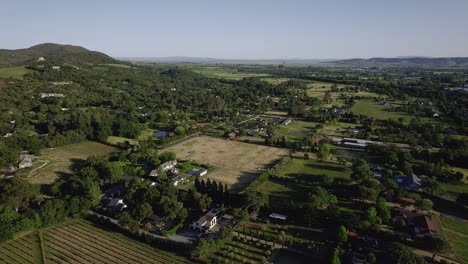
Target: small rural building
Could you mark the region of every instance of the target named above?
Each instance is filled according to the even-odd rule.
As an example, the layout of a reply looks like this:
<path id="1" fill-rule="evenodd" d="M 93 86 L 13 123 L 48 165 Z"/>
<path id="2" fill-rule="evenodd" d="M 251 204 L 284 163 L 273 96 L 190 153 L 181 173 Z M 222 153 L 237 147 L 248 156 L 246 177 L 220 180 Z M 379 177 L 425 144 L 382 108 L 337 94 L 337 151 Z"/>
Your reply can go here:
<path id="1" fill-rule="evenodd" d="M 54 93 L 41 93 L 39 94 L 40 98 L 56 97 L 61 98 L 65 97 L 64 94 Z"/>
<path id="2" fill-rule="evenodd" d="M 171 180 L 173 181 L 173 185 L 176 186 L 183 182 L 185 179 L 185 177 L 181 176 L 175 176 L 177 177 L 173 177 Z"/>
<path id="3" fill-rule="evenodd" d="M 396 181 L 400 187 L 401 188 L 407 190 L 416 191 L 420 191 L 422 186 L 422 182 L 420 178 L 416 175 L 413 173 L 412 173 L 407 174 L 409 175 L 396 177 Z"/>
<path id="4" fill-rule="evenodd" d="M 25 168 L 32 167 L 33 163 L 34 155 L 30 155 L 28 151 L 22 151 L 20 154 L 20 161 L 18 165 L 19 169 Z"/>
<path id="5" fill-rule="evenodd" d="M 45 58 L 43 57 L 39 57 L 37 61 L 39 62 L 44 61 L 45 61 Z"/>
<path id="6" fill-rule="evenodd" d="M 274 219 L 276 220 L 280 219 L 279 220 L 285 221 L 287 220 L 287 216 L 285 215 L 274 213 L 273 213 L 269 215 L 269 217 Z"/>
<path id="7" fill-rule="evenodd" d="M 237 136 L 237 134 L 233 132 L 230 133 L 226 135 L 228 136 L 226 136 L 228 140 L 234 140 Z"/>
<path id="8" fill-rule="evenodd" d="M 206 175 L 208 171 L 205 169 L 201 169 L 195 170 L 197 169 L 193 169 L 188 172 L 189 175 L 198 176 L 202 176 Z"/>
<path id="9" fill-rule="evenodd" d="M 107 200 L 105 205 L 106 207 L 107 208 L 116 212 L 121 212 L 127 208 L 127 206 L 122 198 L 112 198 L 110 199 L 105 199 Z"/>
<path id="10" fill-rule="evenodd" d="M 158 176 L 160 171 L 164 171 L 174 175 L 177 175 L 179 172 L 178 168 L 176 167 L 177 165 L 177 160 L 171 160 L 173 161 L 168 161 L 158 166 L 159 167 L 155 169 L 150 172 L 149 176 L 152 177 L 156 177 Z"/>
<path id="11" fill-rule="evenodd" d="M 292 121 L 292 119 L 288 118 L 286 119 L 283 121 L 282 121 L 281 125 L 289 125 Z"/>
<path id="12" fill-rule="evenodd" d="M 158 175 L 158 169 L 155 169 L 151 171 L 149 175 L 151 177 L 157 177 Z"/>
<path id="13" fill-rule="evenodd" d="M 207 213 L 201 217 L 196 221 L 193 222 L 190 227 L 195 230 L 197 230 L 203 233 L 205 233 L 209 232 L 212 228 L 216 226 L 217 222 L 217 214 L 220 212 L 214 208 Z"/>
<path id="14" fill-rule="evenodd" d="M 10 178 L 15 176 L 16 171 L 14 167 L 8 166 L 10 167 L 4 167 L 1 169 L 1 173 L 0 175 L 1 175 L 5 178 Z"/>
<path id="15" fill-rule="evenodd" d="M 167 137 L 169 133 L 170 132 L 164 131 L 158 131 L 154 133 L 154 136 L 158 138 Z"/>
<path id="16" fill-rule="evenodd" d="M 434 215 L 418 213 L 413 211 L 410 211 L 399 208 L 392 209 L 392 215 L 394 218 L 401 219 L 405 221 L 406 225 L 413 236 L 420 237 L 425 237 L 430 236 L 437 235 L 441 234 L 441 228 L 440 221 L 438 217 Z"/>
<path id="17" fill-rule="evenodd" d="M 52 69 L 55 70 L 60 70 L 60 66 L 52 66 Z"/>

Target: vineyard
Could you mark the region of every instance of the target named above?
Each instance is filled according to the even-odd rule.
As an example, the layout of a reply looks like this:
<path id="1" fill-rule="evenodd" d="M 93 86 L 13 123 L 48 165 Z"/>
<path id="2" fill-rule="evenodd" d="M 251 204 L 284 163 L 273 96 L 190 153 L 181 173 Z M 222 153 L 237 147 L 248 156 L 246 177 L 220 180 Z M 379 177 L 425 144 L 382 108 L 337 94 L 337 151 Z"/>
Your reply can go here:
<path id="1" fill-rule="evenodd" d="M 104 156 L 117 151 L 117 149 L 106 145 L 95 142 L 82 142 L 82 143 L 67 145 L 62 147 L 43 150 L 34 162 L 38 166 L 35 166 L 24 175 L 27 180 L 34 184 L 50 184 L 56 181 L 60 177 L 71 173 L 71 166 L 76 164 L 77 162 L 81 162 L 92 155 Z"/>
<path id="2" fill-rule="evenodd" d="M 122 234 L 104 230 L 87 221 L 77 220 L 61 225 L 42 230 L 40 235 L 37 231 L 26 236 L 0 244 L 0 263 L 114 263 L 191 263 L 182 257 L 157 249 L 138 241 L 129 238 Z"/>
<path id="3" fill-rule="evenodd" d="M 0 263 L 42 263 L 42 257 L 40 243 L 39 232 L 34 232 L 27 235 L 17 239 L 4 242 L 0 244 Z"/>

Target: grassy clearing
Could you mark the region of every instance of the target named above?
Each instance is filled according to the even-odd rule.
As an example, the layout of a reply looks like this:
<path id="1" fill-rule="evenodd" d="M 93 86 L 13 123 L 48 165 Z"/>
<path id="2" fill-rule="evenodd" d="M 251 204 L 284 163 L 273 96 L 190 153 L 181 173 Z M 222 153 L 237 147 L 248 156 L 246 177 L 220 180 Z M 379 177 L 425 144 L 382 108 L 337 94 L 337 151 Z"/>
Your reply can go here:
<path id="1" fill-rule="evenodd" d="M 445 195 L 447 195 L 455 201 L 459 194 L 464 193 L 468 193 L 468 184 L 464 183 L 445 183 L 441 182 L 440 185 L 440 187 L 442 191 Z"/>
<path id="2" fill-rule="evenodd" d="M 262 78 L 261 80 L 269 83 L 273 85 L 277 85 L 287 81 L 291 79 L 292 78 L 275 78 L 271 77 L 273 78 Z"/>
<path id="3" fill-rule="evenodd" d="M 297 120 L 293 120 L 289 125 L 280 125 L 277 130 L 276 130 L 279 136 L 284 136 L 289 139 L 296 140 L 300 140 L 304 137 L 312 135 L 313 131 L 318 123 L 301 121 Z"/>
<path id="4" fill-rule="evenodd" d="M 87 141 L 80 143 L 68 145 L 57 148 L 45 149 L 41 151 L 41 155 L 36 158 L 45 166 L 38 167 L 29 171 L 24 175 L 27 180 L 35 184 L 50 184 L 54 182 L 59 178 L 71 174 L 72 170 L 71 171 L 72 166 L 75 166 L 82 162 L 92 155 L 105 156 L 118 151 L 118 149 L 96 142 Z"/>
<path id="5" fill-rule="evenodd" d="M 443 227 L 467 236 L 468 236 L 468 222 L 463 222 L 446 217 L 441 217 Z"/>
<path id="6" fill-rule="evenodd" d="M 290 177 L 295 177 L 300 175 L 311 176 L 325 174 L 330 176 L 334 178 L 349 179 L 351 174 L 351 169 L 348 167 L 337 163 L 322 161 L 315 160 L 295 159 L 297 158 L 289 160 L 291 161 L 286 165 L 284 169 L 279 172 L 279 176 Z"/>
<path id="7" fill-rule="evenodd" d="M 204 75 L 208 77 L 216 78 L 229 79 L 238 80 L 243 78 L 256 77 L 262 77 L 271 76 L 268 74 L 246 73 L 238 72 L 213 66 L 208 67 L 198 68 L 197 68 L 193 70 L 193 71 Z"/>
<path id="8" fill-rule="evenodd" d="M 114 67 L 120 68 L 124 68 L 129 69 L 127 68 L 132 68 L 131 66 L 123 64 L 109 63 L 107 64 L 102 64 L 102 65 Z"/>
<path id="9" fill-rule="evenodd" d="M 138 141 L 134 139 L 122 137 L 113 136 L 109 136 L 107 139 L 107 141 L 109 144 L 116 145 L 124 143 L 127 141 L 131 145 L 138 145 Z"/>
<path id="10" fill-rule="evenodd" d="M 399 118 L 403 118 L 404 122 L 408 123 L 412 117 L 408 113 L 397 112 L 393 111 L 390 106 L 380 105 L 375 102 L 368 100 L 357 100 L 351 109 L 354 114 L 361 115 L 365 115 L 373 118 L 380 119 L 393 119 L 397 120 Z"/>
<path id="11" fill-rule="evenodd" d="M 15 67 L 12 67 L 0 68 L 0 78 L 9 78 L 22 79 L 23 75 L 29 72 L 31 72 L 32 71 L 27 69 L 23 66 L 19 66 Z"/>
<path id="12" fill-rule="evenodd" d="M 250 144 L 205 136 L 194 137 L 176 144 L 164 149 L 164 151 L 174 151 L 179 159 L 194 161 L 195 163 L 212 165 L 215 169 L 207 175 L 210 178 L 228 184 L 232 189 L 237 190 L 242 189 L 255 179 L 259 172 L 270 166 L 276 161 L 288 155 L 288 150 L 284 149 L 253 144 Z"/>
<path id="13" fill-rule="evenodd" d="M 468 223 L 455 220 L 445 217 L 441 217 L 441 220 L 445 235 L 452 248 L 453 252 L 461 262 L 459 263 L 468 263 L 468 252 L 466 248 L 468 244 Z"/>

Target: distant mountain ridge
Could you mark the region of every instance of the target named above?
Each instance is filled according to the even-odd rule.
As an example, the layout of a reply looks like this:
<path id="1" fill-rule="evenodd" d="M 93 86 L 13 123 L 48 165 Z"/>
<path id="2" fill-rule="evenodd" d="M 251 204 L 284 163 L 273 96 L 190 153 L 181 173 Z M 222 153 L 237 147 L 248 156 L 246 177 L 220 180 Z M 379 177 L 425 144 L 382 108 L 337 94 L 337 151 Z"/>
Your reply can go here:
<path id="1" fill-rule="evenodd" d="M 308 64 L 312 64 L 324 61 L 326 60 L 312 59 L 227 59 L 221 58 L 199 57 L 177 56 L 172 56 L 168 57 L 123 57 L 117 58 L 124 61 L 145 62 L 151 62 L 174 63 L 185 63 L 183 62 L 192 63 L 267 63 L 274 64 L 289 63 Z"/>
<path id="2" fill-rule="evenodd" d="M 378 58 L 362 59 L 351 59 L 339 60 L 324 62 L 323 63 L 343 65 L 352 66 L 409 66 L 407 67 L 416 66 L 438 67 L 461 68 L 468 68 L 468 57 L 441 57 L 437 58 L 427 57 L 409 57 L 387 58 Z"/>
<path id="3" fill-rule="evenodd" d="M 106 63 L 114 63 L 117 61 L 104 53 L 89 50 L 79 46 L 55 44 L 53 43 L 45 43 L 29 47 L 31 48 L 11 50 L 0 49 L 0 66 L 11 66 L 20 65 L 28 61 L 36 59 L 40 57 L 55 57 L 73 63 L 97 64 Z"/>

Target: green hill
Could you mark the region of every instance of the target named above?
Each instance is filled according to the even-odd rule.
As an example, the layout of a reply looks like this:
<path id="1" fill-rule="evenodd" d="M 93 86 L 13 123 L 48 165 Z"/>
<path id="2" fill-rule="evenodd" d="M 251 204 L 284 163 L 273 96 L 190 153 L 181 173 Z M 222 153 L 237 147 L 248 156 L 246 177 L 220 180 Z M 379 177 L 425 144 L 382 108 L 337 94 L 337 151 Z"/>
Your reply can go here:
<path id="1" fill-rule="evenodd" d="M 64 45 L 49 43 L 41 44 L 25 49 L 12 50 L 0 49 L 0 67 L 22 65 L 26 62 L 33 60 L 36 60 L 40 57 L 54 57 L 73 63 L 95 64 L 110 63 L 114 63 L 117 61 L 106 54 L 95 51 L 91 51 L 79 46 Z"/>

